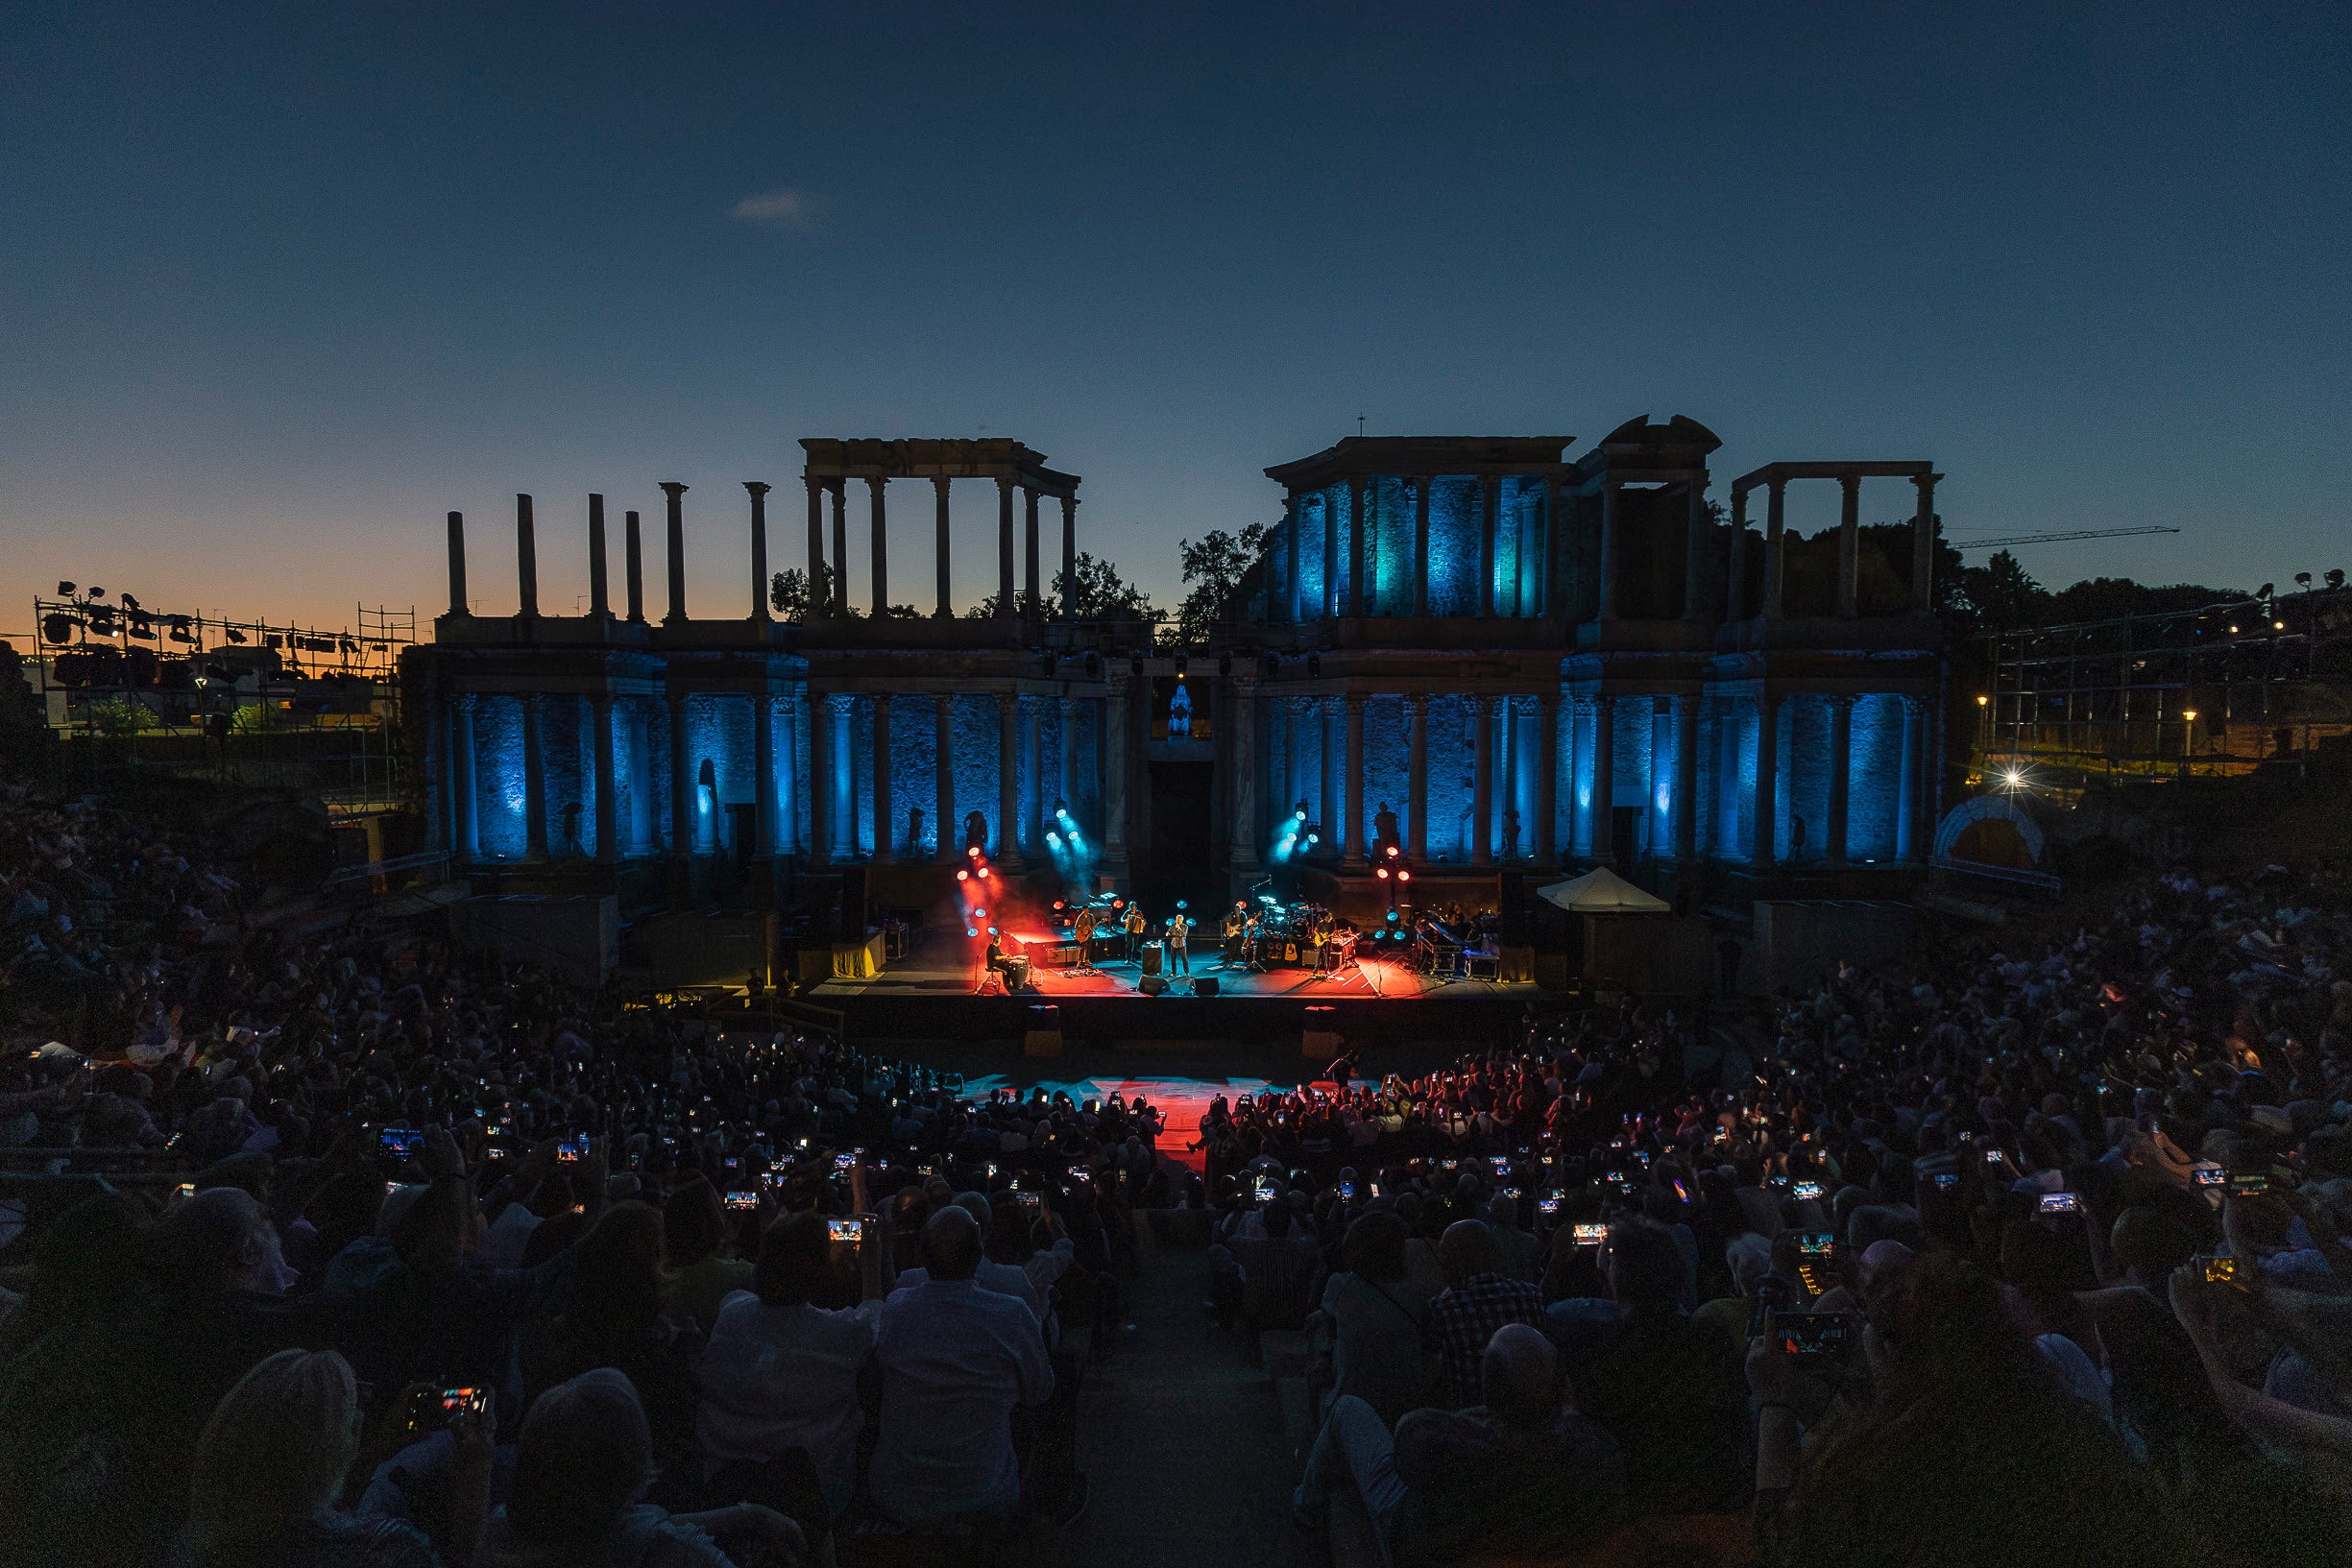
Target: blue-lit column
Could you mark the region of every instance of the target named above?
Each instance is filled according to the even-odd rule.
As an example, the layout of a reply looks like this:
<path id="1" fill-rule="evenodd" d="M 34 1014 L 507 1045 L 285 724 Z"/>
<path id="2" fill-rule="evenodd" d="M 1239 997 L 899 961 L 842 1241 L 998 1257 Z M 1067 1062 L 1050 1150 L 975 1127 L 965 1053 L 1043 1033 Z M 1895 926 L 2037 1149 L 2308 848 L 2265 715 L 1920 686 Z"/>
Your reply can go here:
<path id="1" fill-rule="evenodd" d="M 1494 861 L 1491 830 L 1494 807 L 1493 792 L 1495 706 L 1488 697 L 1473 695 L 1467 699 L 1473 729 L 1473 763 L 1470 863 L 1477 868 L 1491 867 Z"/>
<path id="2" fill-rule="evenodd" d="M 1425 617 L 1429 613 L 1430 491 L 1432 480 L 1426 476 L 1418 476 L 1410 481 L 1414 491 L 1415 519 L 1413 615 Z M 1419 832 L 1419 815 L 1417 810 L 1415 817 L 1415 832 Z"/>
<path id="3" fill-rule="evenodd" d="M 543 861 L 548 858 L 546 811 L 545 794 L 544 731 L 542 711 L 544 699 L 535 694 L 521 698 L 523 765 L 525 792 L 525 860 Z"/>
<path id="4" fill-rule="evenodd" d="M 614 698 L 607 692 L 597 692 L 590 698 L 594 764 L 595 861 L 610 866 L 618 861 L 618 809 L 614 734 Z"/>
<path id="5" fill-rule="evenodd" d="M 1286 495 L 1286 514 L 1283 526 L 1286 538 L 1287 565 L 1285 590 L 1286 624 L 1297 625 L 1302 617 L 1300 584 L 1302 555 L 1301 546 L 1302 521 L 1298 495 L 1295 492 Z"/>
<path id="6" fill-rule="evenodd" d="M 1474 615 L 1491 618 L 1495 613 L 1496 597 L 1494 581 L 1497 567 L 1498 515 L 1500 476 L 1492 473 L 1483 476 L 1480 493 L 1480 535 L 1477 587 L 1474 598 Z"/>
<path id="7" fill-rule="evenodd" d="M 1833 868 L 1848 864 L 1848 826 L 1850 814 L 1851 766 L 1851 724 L 1854 696 L 1834 693 L 1826 699 L 1830 717 L 1827 859 Z"/>
<path id="8" fill-rule="evenodd" d="M 1359 478 L 1349 483 L 1348 548 L 1346 614 L 1351 617 L 1361 617 L 1366 611 L 1365 577 L 1368 561 L 1367 546 L 1372 497 L 1375 493 L 1376 479 Z"/>
<path id="9" fill-rule="evenodd" d="M 1409 854 L 1418 867 L 1427 864 L 1427 698 L 1419 694 L 1409 694 L 1403 697 L 1408 722 L 1408 769 Z"/>
<path id="10" fill-rule="evenodd" d="M 873 859 L 877 863 L 892 863 L 895 859 L 895 822 L 890 731 L 890 700 L 887 693 L 877 693 L 873 699 L 873 739 L 872 746 L 874 831 Z"/>
<path id="11" fill-rule="evenodd" d="M 1107 693 L 1103 702 L 1102 752 L 1104 856 L 1103 869 L 1107 876 L 1124 879 L 1128 873 L 1128 793 L 1132 765 L 1129 754 L 1130 712 L 1135 691 L 1125 675 L 1112 673 L 1107 682 Z"/>
<path id="12" fill-rule="evenodd" d="M 1922 808 L 1921 784 L 1926 775 L 1922 748 L 1924 704 L 1920 698 L 1905 696 L 1899 698 L 1903 713 L 1903 735 L 1897 819 L 1897 859 L 1903 864 L 1916 864 L 1921 857 L 1918 851 L 1926 814 Z"/>
<path id="13" fill-rule="evenodd" d="M 941 694 L 934 696 L 934 820 L 936 852 L 934 859 L 950 863 L 960 855 L 960 827 L 956 818 L 956 801 L 954 776 L 954 739 L 952 696 Z M 946 481 L 939 481 L 943 492 Z"/>
<path id="14" fill-rule="evenodd" d="M 1614 857 L 1613 836 L 1614 806 L 1613 712 L 1615 699 L 1612 694 L 1601 693 L 1593 697 L 1593 730 L 1591 749 L 1591 785 L 1588 810 L 1589 856 L 1597 862 L 1612 863 Z"/>
<path id="15" fill-rule="evenodd" d="M 672 691 L 666 698 L 669 723 L 671 819 L 670 828 L 670 856 L 675 879 L 686 878 L 694 847 L 695 794 L 697 789 L 689 761 L 687 697 L 683 692 Z"/>
<path id="16" fill-rule="evenodd" d="M 1058 776 L 1058 796 L 1064 808 L 1075 811 L 1079 799 L 1077 787 L 1078 748 L 1075 740 L 1076 718 L 1079 704 L 1076 698 L 1064 696 L 1056 699 L 1056 708 L 1059 723 Z"/>
<path id="17" fill-rule="evenodd" d="M 1286 817 L 1291 815 L 1305 793 L 1301 774 L 1300 722 L 1306 702 L 1303 698 L 1292 697 L 1282 702 L 1281 768 L 1282 788 L 1277 802 L 1281 808 L 1280 815 Z"/>
<path id="18" fill-rule="evenodd" d="M 774 721 L 773 699 L 764 688 L 751 695 L 756 828 L 755 856 L 760 862 L 771 862 L 777 853 L 779 806 L 774 748 Z"/>
<path id="19" fill-rule="evenodd" d="M 1549 871 L 1557 862 L 1557 783 L 1560 766 L 1558 719 L 1560 701 L 1557 691 L 1539 692 L 1537 717 L 1536 823 L 1532 851 L 1538 867 Z"/>
<path id="20" fill-rule="evenodd" d="M 1323 851 L 1327 855 L 1338 855 L 1338 837 L 1345 809 L 1337 742 L 1341 717 L 1341 704 L 1338 698 L 1326 697 L 1315 701 L 1320 722 L 1320 746 L 1321 795 L 1321 818 L 1323 834 L 1331 836 Z"/>
<path id="21" fill-rule="evenodd" d="M 476 767 L 476 708 L 478 699 L 471 693 L 460 695 L 455 701 L 452 784 L 455 813 L 452 847 L 462 861 L 470 862 L 479 857 L 478 800 L 479 794 Z"/>
<path id="22" fill-rule="evenodd" d="M 1671 785 L 1672 753 L 1674 732 L 1671 703 L 1661 708 L 1654 697 L 1648 700 L 1651 718 L 1647 773 L 1648 809 L 1644 812 L 1646 827 L 1643 848 L 1646 857 L 1662 861 L 1670 854 L 1672 813 L 1676 807 Z"/>
<path id="23" fill-rule="evenodd" d="M 1760 684 L 1757 698 L 1756 749 L 1753 798 L 1754 841 L 1751 856 L 1753 865 L 1760 870 L 1771 867 L 1777 859 L 1778 711 L 1780 698 L 1764 689 Z"/>
<path id="24" fill-rule="evenodd" d="M 1029 784 L 1023 797 L 1022 836 L 1025 854 L 1042 855 L 1042 796 L 1045 786 L 1042 771 L 1042 737 L 1044 708 L 1041 700 L 1035 703 L 1021 704 L 1029 710 L 1027 724 L 1018 727 L 1024 743 L 1025 772 Z"/>
<path id="25" fill-rule="evenodd" d="M 1675 857 L 1681 862 L 1690 862 L 1697 858 L 1699 710 L 1701 698 L 1696 692 L 1673 697 L 1675 732 L 1675 764 L 1672 807 L 1674 823 L 1673 841 Z"/>
<path id="26" fill-rule="evenodd" d="M 1016 692 L 996 693 L 1000 733 L 1000 759 L 998 843 L 994 857 L 1006 871 L 1017 871 L 1023 868 L 1019 829 L 1019 700 Z M 1011 556 L 1006 556 L 1008 573 Z"/>
<path id="27" fill-rule="evenodd" d="M 1341 605 L 1339 583 L 1339 497 L 1344 487 L 1328 487 L 1321 493 L 1323 518 L 1322 593 L 1321 616 L 1326 620 L 1337 618 Z"/>
<path id="28" fill-rule="evenodd" d="M 1364 739 L 1365 697 L 1349 693 L 1343 700 L 1346 778 L 1344 805 L 1338 828 L 1338 853 L 1343 862 L 1352 865 L 1361 851 L 1366 808 Z"/>
<path id="29" fill-rule="evenodd" d="M 809 687 L 807 690 L 811 765 L 810 793 L 812 863 L 819 866 L 831 864 L 834 858 L 833 823 L 837 795 L 833 785 L 835 762 L 831 696 Z"/>

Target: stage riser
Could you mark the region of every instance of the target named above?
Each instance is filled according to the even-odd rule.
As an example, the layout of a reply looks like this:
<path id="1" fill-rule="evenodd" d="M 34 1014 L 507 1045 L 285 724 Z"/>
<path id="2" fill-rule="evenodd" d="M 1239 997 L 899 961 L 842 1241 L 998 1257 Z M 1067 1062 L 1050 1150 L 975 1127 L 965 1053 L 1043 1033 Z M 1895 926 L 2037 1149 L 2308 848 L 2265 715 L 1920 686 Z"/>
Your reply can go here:
<path id="1" fill-rule="evenodd" d="M 1306 1023 L 1308 1001 L 1291 998 L 1105 995 L 1024 995 L 1013 997 L 846 997 L 831 1003 L 843 1009 L 853 1039 L 1001 1041 L 1015 1054 L 1029 1026 L 1029 1006 L 1048 1000 L 1059 1007 L 1062 1034 L 1074 1049 L 1112 1046 L 1134 1049 L 1164 1042 L 1171 1047 L 1218 1040 L 1295 1046 Z M 1532 989 L 1492 997 L 1314 999 L 1313 1005 L 1331 1007 L 1339 1033 L 1357 1044 L 1436 1038 L 1459 1039 L 1465 1048 L 1513 1038 L 1523 1007 L 1535 995 Z"/>

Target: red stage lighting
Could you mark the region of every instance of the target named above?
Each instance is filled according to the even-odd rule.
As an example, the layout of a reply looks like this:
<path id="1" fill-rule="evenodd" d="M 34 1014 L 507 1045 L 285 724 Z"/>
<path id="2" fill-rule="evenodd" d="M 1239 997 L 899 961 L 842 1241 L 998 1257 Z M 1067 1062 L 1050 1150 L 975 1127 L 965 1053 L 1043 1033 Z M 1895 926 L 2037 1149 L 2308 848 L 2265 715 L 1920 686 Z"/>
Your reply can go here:
<path id="1" fill-rule="evenodd" d="M 1399 855 L 1399 848 L 1394 845 L 1391 845 L 1386 848 L 1386 856 L 1392 859 L 1396 858 Z"/>
<path id="2" fill-rule="evenodd" d="M 990 874 L 989 868 L 983 865 L 980 868 L 979 875 L 981 879 L 985 880 L 989 878 Z"/>
<path id="3" fill-rule="evenodd" d="M 1410 881 L 1412 875 L 1409 870 L 1400 869 L 1397 874 L 1397 880 L 1401 882 Z"/>
<path id="4" fill-rule="evenodd" d="M 1384 880 L 1389 879 L 1390 875 L 1389 869 L 1384 865 L 1377 868 L 1376 873 L 1377 878 Z"/>
<path id="5" fill-rule="evenodd" d="M 969 857 L 978 858 L 982 853 L 978 846 L 969 846 L 966 853 Z"/>

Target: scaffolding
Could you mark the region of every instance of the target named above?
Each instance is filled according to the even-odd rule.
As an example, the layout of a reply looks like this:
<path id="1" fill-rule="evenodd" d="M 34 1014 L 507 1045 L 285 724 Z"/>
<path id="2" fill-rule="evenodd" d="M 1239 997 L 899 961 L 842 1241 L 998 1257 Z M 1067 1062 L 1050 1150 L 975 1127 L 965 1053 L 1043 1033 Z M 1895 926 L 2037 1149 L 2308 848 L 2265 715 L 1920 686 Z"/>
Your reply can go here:
<path id="1" fill-rule="evenodd" d="M 416 640 L 416 612 L 355 604 L 352 621 L 340 628 L 151 610 L 128 593 L 109 604 L 98 590 L 33 600 L 36 656 L 26 662 L 31 684 L 61 748 L 69 780 L 134 769 L 211 778 L 247 786 L 287 789 L 322 802 L 334 820 L 364 819 L 400 808 L 407 762 L 400 738 L 398 677 L 400 653 Z"/>
<path id="2" fill-rule="evenodd" d="M 1990 689 L 1976 693 L 1977 771 L 1981 776 L 2062 790 L 2107 779 L 2240 773 L 2280 757 L 2305 754 L 2318 741 L 2352 732 L 2352 589 L 2320 589 L 2267 598 L 2225 600 L 2196 608 L 1995 633 L 1986 638 Z"/>

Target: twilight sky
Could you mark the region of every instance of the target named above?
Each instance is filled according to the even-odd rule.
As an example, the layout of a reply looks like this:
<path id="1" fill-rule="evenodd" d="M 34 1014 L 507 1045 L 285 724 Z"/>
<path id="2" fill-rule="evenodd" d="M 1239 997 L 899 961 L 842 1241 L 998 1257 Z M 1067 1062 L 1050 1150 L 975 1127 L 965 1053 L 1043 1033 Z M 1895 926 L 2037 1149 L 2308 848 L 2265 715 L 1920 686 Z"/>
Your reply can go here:
<path id="1" fill-rule="evenodd" d="M 799 436 L 1006 434 L 1084 476 L 1080 542 L 1172 604 L 1177 537 L 1274 516 L 1279 497 L 1258 470 L 1354 432 L 1600 435 L 1632 415 L 1689 413 L 1723 436 L 1716 484 L 1774 458 L 1931 457 L 1953 535 L 2169 522 L 2179 536 L 2034 547 L 2024 559 L 2047 582 L 2103 572 L 2243 585 L 2351 564 L 2352 12 L 2339 4 L 1853 6 L 971 6 L 124 7 L 83 1 L 12 7 L 0 50 L 0 634 L 24 630 L 30 594 L 62 577 L 135 591 L 150 607 L 348 621 L 353 601 L 442 606 L 442 513 L 469 514 L 477 609 L 512 609 L 512 493 L 537 495 L 544 609 L 568 612 L 585 589 L 585 493 L 659 517 L 658 480 L 689 481 L 690 604 L 698 614 L 743 613 L 744 478 L 776 483 L 778 564 L 800 558 Z M 930 608 L 929 487 L 894 489 L 893 597 Z M 978 483 L 957 493 L 958 596 L 993 587 L 993 497 Z M 1809 527 L 1834 515 L 1831 486 L 1792 491 L 1792 519 Z M 1864 489 L 1866 519 L 1908 512 L 1910 488 Z M 852 593 L 865 598 L 862 496 L 852 497 Z"/>

